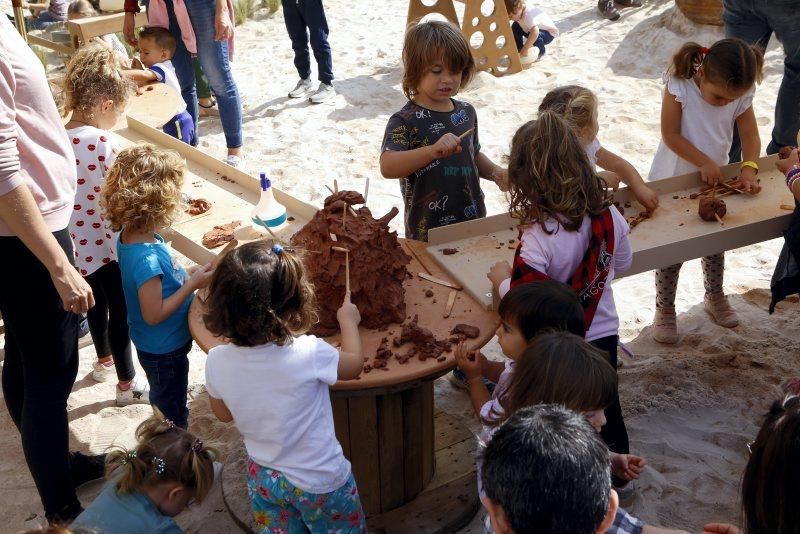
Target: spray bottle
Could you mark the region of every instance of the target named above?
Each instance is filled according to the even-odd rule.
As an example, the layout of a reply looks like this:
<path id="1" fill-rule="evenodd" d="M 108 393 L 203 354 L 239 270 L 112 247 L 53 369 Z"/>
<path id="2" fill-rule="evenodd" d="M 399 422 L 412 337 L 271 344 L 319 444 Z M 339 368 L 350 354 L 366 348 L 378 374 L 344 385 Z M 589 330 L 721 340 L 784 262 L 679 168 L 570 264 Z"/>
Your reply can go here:
<path id="1" fill-rule="evenodd" d="M 275 199 L 273 194 L 271 181 L 267 176 L 265 172 L 260 172 L 260 182 L 261 192 L 259 201 L 252 213 L 252 221 L 254 228 L 260 231 L 266 231 L 265 226 L 271 229 L 276 228 L 284 224 L 287 219 L 287 209 Z"/>

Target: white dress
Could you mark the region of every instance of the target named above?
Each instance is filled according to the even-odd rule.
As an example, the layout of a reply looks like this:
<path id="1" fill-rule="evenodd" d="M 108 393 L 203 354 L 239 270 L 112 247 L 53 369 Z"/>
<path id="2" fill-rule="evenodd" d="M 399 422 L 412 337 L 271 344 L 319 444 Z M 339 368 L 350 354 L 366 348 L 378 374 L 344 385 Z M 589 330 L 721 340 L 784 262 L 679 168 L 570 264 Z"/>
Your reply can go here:
<path id="1" fill-rule="evenodd" d="M 681 135 L 695 147 L 704 153 L 719 165 L 727 164 L 736 119 L 751 106 L 754 94 L 754 88 L 738 99 L 724 106 L 714 106 L 704 100 L 695 81 L 669 76 L 666 80 L 666 90 L 674 96 L 682 107 Z M 698 167 L 674 153 L 662 140 L 657 150 L 648 175 L 648 181 L 652 181 L 698 171 Z"/>

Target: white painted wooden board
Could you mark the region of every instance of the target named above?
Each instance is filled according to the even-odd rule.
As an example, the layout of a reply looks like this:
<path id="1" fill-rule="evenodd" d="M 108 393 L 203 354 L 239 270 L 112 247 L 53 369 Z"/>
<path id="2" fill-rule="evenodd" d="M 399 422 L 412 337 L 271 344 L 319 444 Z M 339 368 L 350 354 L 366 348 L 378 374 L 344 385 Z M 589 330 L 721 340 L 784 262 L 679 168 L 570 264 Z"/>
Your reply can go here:
<path id="1" fill-rule="evenodd" d="M 777 155 L 759 159 L 761 185 L 764 189 L 757 196 L 733 195 L 724 197 L 728 212 L 723 220 L 724 226 L 716 222 L 705 222 L 698 217 L 698 199 L 688 199 L 690 193 L 700 191 L 703 185 L 698 172 L 653 182 L 649 184 L 659 195 L 660 206 L 652 218 L 641 223 L 631 230 L 630 238 L 633 254 L 633 265 L 622 277 L 779 237 L 788 225 L 792 212 L 780 208 L 781 204 L 794 205 L 792 196 L 786 187 L 784 177 L 774 166 Z M 460 283 L 474 298 L 488 307 L 492 306 L 491 286 L 485 275 L 496 261 L 506 260 L 512 262 L 518 234 L 517 221 L 505 213 L 494 216 L 430 230 L 428 251 L 437 263 Z M 632 200 L 632 208 L 625 208 L 624 216 L 629 219 L 640 211 L 641 207 L 624 187 L 613 195 L 622 204 Z M 739 175 L 739 164 L 722 167 L 725 180 Z M 442 251 L 447 248 L 459 249 L 457 254 L 445 255 Z M 515 240 L 510 248 L 509 240 Z M 718 194 L 724 191 L 719 187 Z"/>
<path id="2" fill-rule="evenodd" d="M 252 229 L 250 222 L 250 214 L 259 198 L 260 192 L 259 180 L 176 139 L 129 116 L 127 128 L 115 131 L 116 141 L 123 147 L 142 142 L 152 143 L 166 149 L 176 150 L 186 160 L 187 170 L 183 192 L 193 199 L 203 198 L 213 203 L 211 210 L 202 215 L 190 216 L 184 213 L 172 227 L 163 230 L 164 239 L 172 242 L 173 248 L 197 263 L 204 264 L 212 261 L 225 246 L 207 250 L 201 243 L 203 235 L 215 226 L 241 220 L 243 225 L 235 231 L 235 236 L 241 243 L 269 236 Z M 289 215 L 294 219 L 275 232 L 279 239 L 288 242 L 290 237 L 310 220 L 318 209 L 273 187 L 275 198 L 286 207 Z"/>

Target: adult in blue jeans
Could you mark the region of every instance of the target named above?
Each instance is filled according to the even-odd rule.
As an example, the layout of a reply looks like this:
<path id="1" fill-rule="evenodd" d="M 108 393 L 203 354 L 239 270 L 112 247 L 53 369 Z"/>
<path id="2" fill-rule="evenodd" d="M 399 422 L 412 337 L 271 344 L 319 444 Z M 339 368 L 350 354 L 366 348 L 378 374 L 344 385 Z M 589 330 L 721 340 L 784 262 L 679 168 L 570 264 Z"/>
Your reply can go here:
<path id="1" fill-rule="evenodd" d="M 226 0 L 192 0 L 185 3 L 195 36 L 197 56 L 208 79 L 209 85 L 217 101 L 227 148 L 226 162 L 239 168 L 242 164 L 242 147 L 243 143 L 241 105 L 238 89 L 230 67 L 228 41 L 233 33 L 233 24 L 230 17 Z M 176 38 L 177 46 L 172 62 L 182 89 L 182 95 L 187 105 L 187 110 L 197 126 L 199 111 L 196 86 L 196 80 L 191 54 L 187 49 L 175 14 L 173 0 L 163 0 L 169 17 L 169 30 Z M 125 0 L 126 12 L 123 31 L 126 40 L 130 45 L 136 46 L 134 13 L 139 11 L 138 0 Z M 198 142 L 198 128 L 196 128 L 191 144 L 196 146 Z"/>
<path id="2" fill-rule="evenodd" d="M 773 33 L 782 44 L 785 52 L 784 73 L 775 108 L 775 121 L 771 140 L 766 149 L 768 155 L 776 153 L 784 146 L 793 146 L 797 144 L 797 134 L 800 127 L 800 4 L 795 0 L 723 0 L 723 18 L 726 37 L 735 37 L 765 49 Z M 729 157 L 730 162 L 741 161 L 741 148 L 738 133 L 735 133 Z"/>

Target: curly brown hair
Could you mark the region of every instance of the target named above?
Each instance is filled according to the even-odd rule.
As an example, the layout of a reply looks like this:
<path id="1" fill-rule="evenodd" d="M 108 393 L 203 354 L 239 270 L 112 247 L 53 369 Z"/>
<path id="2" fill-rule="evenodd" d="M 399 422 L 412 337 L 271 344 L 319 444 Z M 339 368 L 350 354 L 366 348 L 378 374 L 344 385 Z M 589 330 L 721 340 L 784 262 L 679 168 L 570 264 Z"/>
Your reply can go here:
<path id="1" fill-rule="evenodd" d="M 555 219 L 568 231 L 579 230 L 585 215 L 593 216 L 598 215 L 610 205 L 611 201 L 606 190 L 606 184 L 594 171 L 584 149 L 574 132 L 561 116 L 551 111 L 545 111 L 535 120 L 528 122 L 518 129 L 513 138 L 508 164 L 510 205 L 509 210 L 524 225 L 538 223 L 547 234 L 554 233 L 546 225 L 547 219 Z"/>
<path id="2" fill-rule="evenodd" d="M 692 79 L 701 66 L 709 82 L 736 90 L 746 90 L 763 80 L 763 65 L 764 61 L 762 49 L 755 45 L 751 45 L 737 38 L 727 38 L 715 42 L 704 55 L 702 45 L 694 42 L 689 42 L 683 45 L 673 56 L 668 72 L 672 75 L 685 79 Z"/>
<path id="3" fill-rule="evenodd" d="M 318 321 L 317 317 L 313 287 L 305 275 L 301 259 L 293 252 L 269 239 L 245 244 L 229 253 L 222 259 L 212 278 L 206 305 L 207 310 L 203 317 L 206 328 L 215 335 L 227 338 L 236 345 L 249 347 L 270 343 L 284 345 L 291 342 L 294 336 L 306 331 Z"/>
<path id="4" fill-rule="evenodd" d="M 71 58 L 66 68 L 66 73 L 61 86 L 63 93 L 63 105 L 61 111 L 63 116 L 72 111 L 76 111 L 91 117 L 93 108 L 104 100 L 112 100 L 117 109 L 124 109 L 135 90 L 135 84 L 122 73 L 117 56 L 113 51 L 99 44 L 87 44 L 76 51 Z"/>
<path id="5" fill-rule="evenodd" d="M 185 162 L 176 152 L 162 149 L 150 144 L 138 144 L 124 149 L 118 154 L 104 181 L 101 195 L 101 206 L 103 210 L 103 218 L 109 222 L 113 231 L 121 231 L 123 227 L 140 231 L 153 231 L 171 224 L 180 212 L 181 192 L 184 180 Z"/>
<path id="6" fill-rule="evenodd" d="M 459 29 L 449 22 L 437 21 L 431 21 L 419 24 L 407 31 L 404 42 L 402 56 L 404 68 L 402 83 L 402 88 L 406 97 L 411 101 L 416 96 L 418 87 L 426 73 L 436 64 L 440 61 L 450 72 L 462 72 L 461 83 L 459 89 L 466 87 L 474 75 L 476 67 L 469 45 Z"/>

